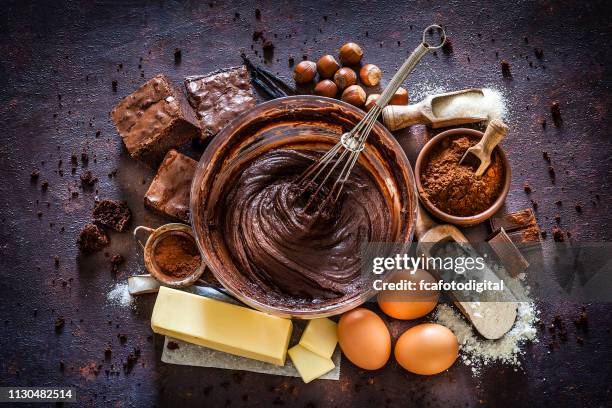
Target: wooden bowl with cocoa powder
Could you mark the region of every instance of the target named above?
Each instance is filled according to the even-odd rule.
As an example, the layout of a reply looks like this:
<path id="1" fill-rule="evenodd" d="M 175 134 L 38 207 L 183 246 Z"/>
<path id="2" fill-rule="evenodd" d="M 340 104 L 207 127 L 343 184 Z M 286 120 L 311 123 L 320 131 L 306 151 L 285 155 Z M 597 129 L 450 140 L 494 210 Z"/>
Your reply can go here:
<path id="1" fill-rule="evenodd" d="M 499 145 L 495 148 L 491 156 L 492 163 L 482 177 L 476 177 L 468 166 L 459 166 L 458 163 L 466 149 L 475 144 L 482 138 L 483 133 L 474 129 L 458 128 L 445 131 L 432 138 L 421 150 L 415 164 L 415 180 L 420 200 L 430 213 L 440 220 L 459 226 L 470 226 L 478 224 L 488 219 L 502 207 L 508 194 L 511 181 L 511 167 L 506 155 Z"/>

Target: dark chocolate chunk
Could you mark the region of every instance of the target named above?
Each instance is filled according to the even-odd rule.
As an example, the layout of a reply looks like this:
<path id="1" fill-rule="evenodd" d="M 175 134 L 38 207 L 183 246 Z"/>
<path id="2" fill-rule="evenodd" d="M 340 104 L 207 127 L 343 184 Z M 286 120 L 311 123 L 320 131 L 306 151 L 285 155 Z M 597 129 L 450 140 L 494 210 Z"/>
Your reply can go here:
<path id="1" fill-rule="evenodd" d="M 179 344 L 173 341 L 169 341 L 167 345 L 167 348 L 170 350 L 175 350 L 179 348 Z"/>
<path id="2" fill-rule="evenodd" d="M 560 105 L 558 101 L 555 101 L 551 103 L 551 107 L 550 107 L 554 125 L 558 127 L 562 124 Z"/>
<path id="3" fill-rule="evenodd" d="M 525 182 L 523 188 L 524 186 L 524 189 L 525 193 L 530 194 L 532 191 L 532 189 L 529 183 L 527 182 Z"/>
<path id="4" fill-rule="evenodd" d="M 442 47 L 442 50 L 444 54 L 451 54 L 453 51 L 453 44 L 450 38 L 447 37 Z"/>
<path id="5" fill-rule="evenodd" d="M 46 180 L 41 183 L 41 191 L 46 192 L 48 188 L 49 184 Z"/>
<path id="6" fill-rule="evenodd" d="M 534 48 L 534 53 L 536 57 L 536 58 L 541 59 L 543 58 L 543 50 L 538 48 Z"/>
<path id="7" fill-rule="evenodd" d="M 502 75 L 505 77 L 511 77 L 510 65 L 508 61 L 504 60 L 502 60 L 500 64 L 501 66 L 502 71 Z"/>
<path id="8" fill-rule="evenodd" d="M 144 196 L 145 205 L 165 215 L 185 222 L 189 222 L 189 201 L 191 184 L 195 171 L 197 165 L 196 161 L 174 150 L 170 150 L 167 154 L 160 166 L 156 175 Z"/>
<path id="9" fill-rule="evenodd" d="M 565 239 L 565 235 L 562 229 L 556 226 L 553 226 L 552 231 L 552 233 L 554 241 L 559 242 L 563 242 Z"/>
<path id="10" fill-rule="evenodd" d="M 201 136 L 203 140 L 213 137 L 233 119 L 245 111 L 255 106 L 256 101 L 254 97 L 248 72 L 245 66 L 240 66 L 217 71 L 204 75 L 186 77 L 185 82 L 189 102 L 196 112 L 202 131 Z"/>
<path id="11" fill-rule="evenodd" d="M 39 171 L 37 170 L 33 170 L 31 173 L 31 174 L 30 178 L 32 182 L 36 182 L 38 179 L 40 175 Z"/>
<path id="12" fill-rule="evenodd" d="M 84 253 L 92 253 L 97 252 L 101 250 L 108 245 L 110 241 L 103 229 L 98 226 L 94 224 L 86 224 L 83 228 L 79 236 L 77 243 L 80 249 Z"/>
<path id="13" fill-rule="evenodd" d="M 532 241 L 538 241 L 540 238 L 540 230 L 534 212 L 530 207 L 522 210 L 502 215 L 495 215 L 489 220 L 492 231 L 496 233 L 503 228 L 507 232 L 509 237 L 516 243 L 520 243 Z"/>
<path id="14" fill-rule="evenodd" d="M 55 323 L 55 331 L 59 334 L 62 330 L 65 324 L 65 319 L 61 316 L 60 316 L 56 318 Z"/>
<path id="15" fill-rule="evenodd" d="M 192 110 L 189 106 L 183 94 L 175 89 L 164 75 L 158 75 L 147 82 L 133 93 L 122 100 L 111 112 L 111 117 L 131 156 L 152 166 L 158 164 L 168 150 L 182 146 L 194 137 L 200 137 L 200 131 L 198 122 Z"/>
<path id="16" fill-rule="evenodd" d="M 182 59 L 182 52 L 180 48 L 175 48 L 174 53 L 174 61 L 176 65 L 180 64 Z"/>
<path id="17" fill-rule="evenodd" d="M 95 205 L 92 216 L 95 223 L 109 227 L 119 232 L 124 231 L 128 225 L 131 218 L 131 212 L 126 202 L 125 201 L 107 200 L 97 201 Z"/>

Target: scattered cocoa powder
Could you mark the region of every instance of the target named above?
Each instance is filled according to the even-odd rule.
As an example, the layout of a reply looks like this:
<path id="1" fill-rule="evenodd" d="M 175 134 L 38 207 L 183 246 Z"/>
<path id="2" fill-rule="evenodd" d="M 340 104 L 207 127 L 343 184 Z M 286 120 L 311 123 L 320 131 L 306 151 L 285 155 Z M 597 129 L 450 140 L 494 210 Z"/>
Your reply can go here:
<path id="1" fill-rule="evenodd" d="M 180 234 L 174 234 L 165 238 L 155 246 L 154 255 L 155 262 L 163 274 L 180 279 L 184 278 L 193 273 L 201 265 L 201 258 L 194 240 L 190 237 Z"/>
<path id="2" fill-rule="evenodd" d="M 478 214 L 489 208 L 498 197 L 503 186 L 504 171 L 502 161 L 494 150 L 491 159 L 491 165 L 481 177 L 476 176 L 472 167 L 465 165 L 459 165 L 460 160 L 467 149 L 477 143 L 478 139 L 474 137 L 460 136 L 442 141 L 430 153 L 420 177 L 423 186 L 425 198 L 433 203 L 437 208 L 446 213 L 456 216 L 470 216 Z"/>

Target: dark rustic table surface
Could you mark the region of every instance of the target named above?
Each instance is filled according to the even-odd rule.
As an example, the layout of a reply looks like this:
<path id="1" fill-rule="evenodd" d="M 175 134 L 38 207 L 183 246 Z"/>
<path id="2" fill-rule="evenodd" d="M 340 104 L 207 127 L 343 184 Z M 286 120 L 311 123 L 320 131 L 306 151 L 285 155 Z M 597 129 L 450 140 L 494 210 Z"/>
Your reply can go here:
<path id="1" fill-rule="evenodd" d="M 612 375 L 612 304 L 539 303 L 542 321 L 549 325 L 556 314 L 568 325 L 568 340 L 554 343 L 548 330 L 539 331 L 539 342 L 526 348 L 522 369 L 495 364 L 476 377 L 460 362 L 438 376 L 422 377 L 405 372 L 393 360 L 380 370 L 368 373 L 343 360 L 340 381 L 316 381 L 305 386 L 300 379 L 214 369 L 174 366 L 160 362 L 163 337 L 152 334 L 149 320 L 155 296 L 139 297 L 130 308 L 107 301 L 107 293 L 130 274 L 143 273 L 142 258 L 129 232 L 111 234 L 111 245 L 104 252 L 88 257 L 79 256 L 75 243 L 80 228 L 89 220 L 95 197 L 127 200 L 134 214 L 133 225 L 156 226 L 168 222 L 143 208 L 143 195 L 155 172 L 131 160 L 107 115 L 114 105 L 150 77 L 163 72 L 179 85 L 185 76 L 239 64 L 241 51 L 290 81 L 289 57 L 315 59 L 351 39 L 364 47 L 366 60 L 382 67 L 386 81 L 419 40 L 422 28 L 433 22 L 443 24 L 452 40 L 452 52 L 427 56 L 405 84 L 416 100 L 429 92 L 486 86 L 500 90 L 508 101 L 510 134 L 503 143 L 512 163 L 513 179 L 506 210 L 537 206 L 538 221 L 550 240 L 557 213 L 560 226 L 576 241 L 610 241 L 611 211 L 610 59 L 611 11 L 606 1 L 465 2 L 399 1 L 376 2 L 142 1 L 91 0 L 67 2 L 3 1 L 0 19 L 0 218 L 0 386 L 76 386 L 80 406 L 267 406 L 490 406 L 610 406 Z M 411 161 L 431 134 L 422 126 L 395 133 Z M 578 332 L 571 323 L 585 306 L 588 317 L 588 332 Z M 94 188 L 82 189 L 79 176 L 88 169 L 99 179 Z M 262 31 L 275 47 L 264 56 L 261 41 L 253 42 L 253 31 Z M 116 274 L 111 273 L 109 256 L 119 253 L 127 260 Z M 549 109 L 553 100 L 560 103 L 562 123 L 554 125 Z M 415 323 L 388 322 L 394 335 Z M 502 76 L 500 60 L 509 61 L 511 77 Z M 556 175 L 553 180 L 542 152 L 548 152 Z M 174 48 L 182 49 L 181 64 L 174 64 Z M 186 151 L 196 159 L 203 149 L 188 147 Z M 30 180 L 33 169 L 41 173 L 36 183 Z M 531 195 L 523 191 L 525 181 L 533 187 Z M 137 363 L 127 364 L 130 352 Z M 59 317 L 66 323 L 55 328 Z"/>

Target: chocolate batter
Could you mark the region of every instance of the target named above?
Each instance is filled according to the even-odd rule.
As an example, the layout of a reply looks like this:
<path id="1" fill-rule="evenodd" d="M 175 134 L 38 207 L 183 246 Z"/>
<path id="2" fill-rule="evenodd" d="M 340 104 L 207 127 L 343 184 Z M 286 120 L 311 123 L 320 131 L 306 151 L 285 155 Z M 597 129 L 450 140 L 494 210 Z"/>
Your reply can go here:
<path id="1" fill-rule="evenodd" d="M 358 165 L 354 168 L 339 200 L 330 210 L 322 212 L 304 211 L 306 199 L 293 182 L 321 153 L 276 149 L 267 152 L 250 161 L 228 186 L 224 194 L 221 225 L 223 238 L 239 270 L 271 296 L 286 299 L 288 294 L 297 302 L 317 302 L 353 294 L 364 284 L 360 278 L 362 245 L 370 241 L 392 241 L 391 217 L 387 202 L 373 179 L 365 169 Z"/>

